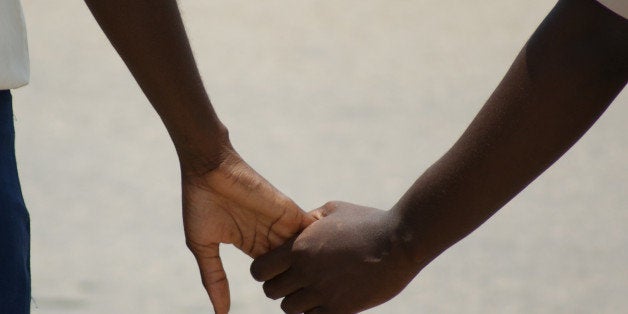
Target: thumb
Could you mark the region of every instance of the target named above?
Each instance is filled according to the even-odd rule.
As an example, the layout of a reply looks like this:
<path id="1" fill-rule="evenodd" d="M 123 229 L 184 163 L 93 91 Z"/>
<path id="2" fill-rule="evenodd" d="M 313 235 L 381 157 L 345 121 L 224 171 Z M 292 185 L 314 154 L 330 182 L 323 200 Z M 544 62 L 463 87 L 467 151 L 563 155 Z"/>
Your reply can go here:
<path id="1" fill-rule="evenodd" d="M 215 314 L 227 314 L 230 307 L 230 295 L 228 282 L 219 253 L 219 244 L 215 243 L 204 247 L 200 249 L 193 250 L 194 255 L 199 266 L 202 282 L 210 298 Z"/>

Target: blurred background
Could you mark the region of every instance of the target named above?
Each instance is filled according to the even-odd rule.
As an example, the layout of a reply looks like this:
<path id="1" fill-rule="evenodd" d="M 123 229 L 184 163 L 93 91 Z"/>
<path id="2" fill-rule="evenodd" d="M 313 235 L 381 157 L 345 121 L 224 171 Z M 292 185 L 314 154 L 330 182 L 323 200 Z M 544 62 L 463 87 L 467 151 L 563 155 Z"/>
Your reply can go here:
<path id="1" fill-rule="evenodd" d="M 332 198 L 388 209 L 429 165 L 449 148 L 495 88 L 521 47 L 555 3 L 546 0 L 508 1 L 399 0 L 303 1 L 185 0 L 181 7 L 201 72 L 217 112 L 230 129 L 233 143 L 245 160 L 305 209 L 314 209 Z M 81 1 L 23 1 L 28 26 L 32 67 L 32 84 L 14 92 L 19 168 L 32 222 L 33 313 L 207 313 L 211 311 L 193 257 L 185 248 L 180 209 L 179 172 L 174 149 L 162 124 Z M 397 298 L 367 313 L 618 313 L 628 311 L 628 196 L 628 123 L 628 93 L 624 92 L 585 137 L 550 169 L 481 228 L 430 264 Z M 279 302 L 266 300 L 260 285 L 249 277 L 250 259 L 233 248 L 224 245 L 222 251 L 232 290 L 232 313 L 280 313 Z"/>

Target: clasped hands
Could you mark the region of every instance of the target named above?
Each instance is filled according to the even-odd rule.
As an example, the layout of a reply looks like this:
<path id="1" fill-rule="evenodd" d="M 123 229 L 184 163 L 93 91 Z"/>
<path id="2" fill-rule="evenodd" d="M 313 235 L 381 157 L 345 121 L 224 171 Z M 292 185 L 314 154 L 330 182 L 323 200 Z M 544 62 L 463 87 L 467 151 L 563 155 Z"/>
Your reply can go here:
<path id="1" fill-rule="evenodd" d="M 223 314 L 229 312 L 230 302 L 228 281 L 219 255 L 219 243 L 231 243 L 254 259 L 250 272 L 256 280 L 263 281 L 264 294 L 273 299 L 284 298 L 280 307 L 287 313 L 354 313 L 381 304 L 398 294 L 420 270 L 405 245 L 408 235 L 400 234 L 399 221 L 391 212 L 340 202 L 330 202 L 309 213 L 305 212 L 246 164 L 233 149 L 229 148 L 216 165 L 207 171 L 182 166 L 183 217 L 187 245 L 196 258 L 204 287 L 208 293 L 216 313 Z"/>

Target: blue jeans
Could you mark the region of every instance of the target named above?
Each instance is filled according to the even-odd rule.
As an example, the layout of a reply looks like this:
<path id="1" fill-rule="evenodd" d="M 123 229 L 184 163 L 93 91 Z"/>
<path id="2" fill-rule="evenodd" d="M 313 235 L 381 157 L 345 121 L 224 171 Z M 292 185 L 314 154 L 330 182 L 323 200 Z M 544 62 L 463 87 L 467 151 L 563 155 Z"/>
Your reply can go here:
<path id="1" fill-rule="evenodd" d="M 9 90 L 0 90 L 0 313 L 15 314 L 30 313 L 30 235 L 29 216 L 25 206 L 18 177 L 15 154 L 14 141 L 15 136 L 13 123 L 12 98 Z"/>

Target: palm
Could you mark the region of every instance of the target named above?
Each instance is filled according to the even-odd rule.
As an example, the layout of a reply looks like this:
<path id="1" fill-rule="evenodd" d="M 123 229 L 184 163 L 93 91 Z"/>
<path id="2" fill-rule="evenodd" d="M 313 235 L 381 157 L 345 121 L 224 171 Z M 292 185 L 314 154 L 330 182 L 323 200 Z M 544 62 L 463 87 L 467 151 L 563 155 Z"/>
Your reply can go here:
<path id="1" fill-rule="evenodd" d="M 186 241 L 197 259 L 204 285 L 208 292 L 217 313 L 226 313 L 229 307 L 229 293 L 227 280 L 219 255 L 219 243 L 228 243 L 233 244 L 251 257 L 257 257 L 280 245 L 314 220 L 305 213 L 290 199 L 277 190 L 236 155 L 223 161 L 220 167 L 201 176 L 183 176 L 183 213 Z"/>

